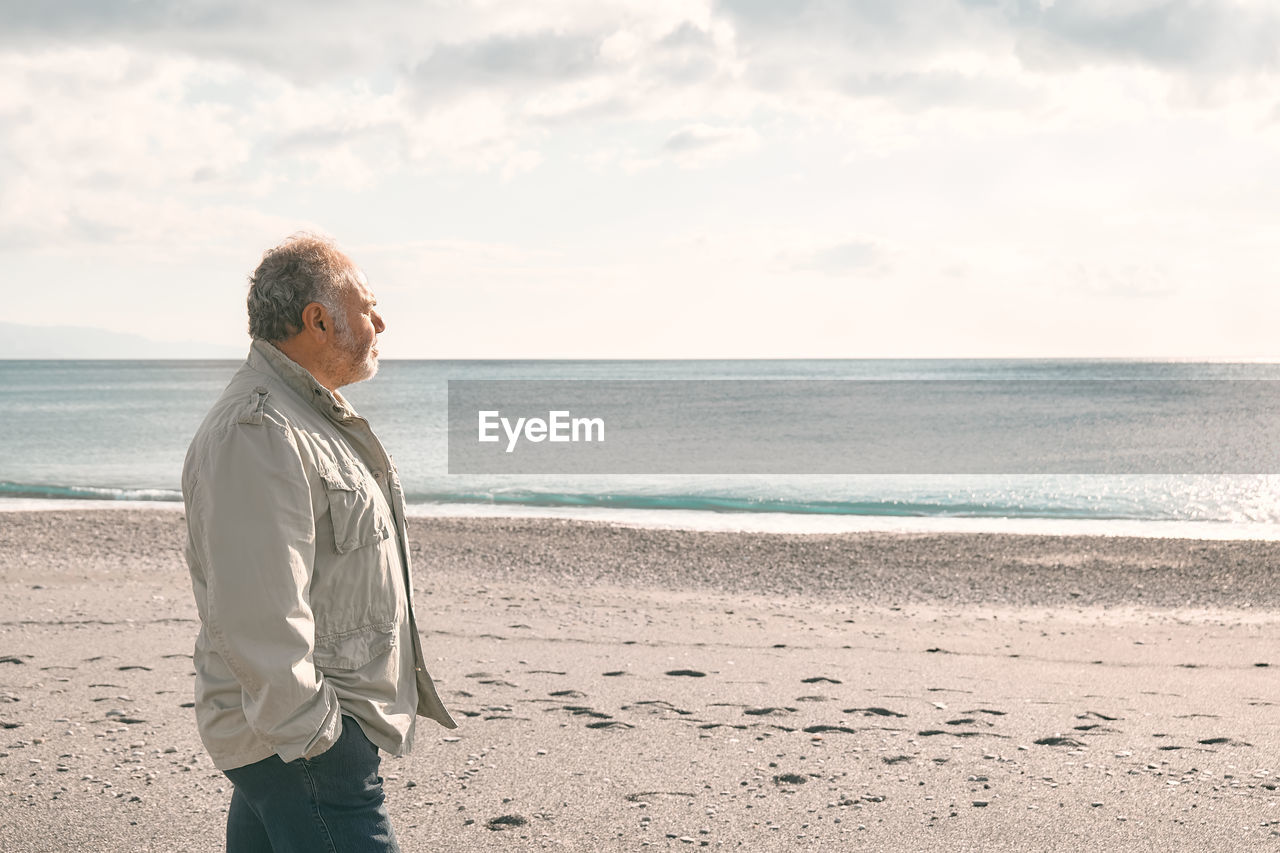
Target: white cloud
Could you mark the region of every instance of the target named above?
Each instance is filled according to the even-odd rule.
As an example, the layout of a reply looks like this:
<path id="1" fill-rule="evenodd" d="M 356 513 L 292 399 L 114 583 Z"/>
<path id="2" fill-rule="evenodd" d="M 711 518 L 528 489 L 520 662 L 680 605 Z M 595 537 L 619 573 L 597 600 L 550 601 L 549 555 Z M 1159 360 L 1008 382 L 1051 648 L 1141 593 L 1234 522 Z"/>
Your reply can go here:
<path id="1" fill-rule="evenodd" d="M 850 276 L 864 277 L 879 275 L 887 269 L 889 254 L 885 247 L 875 239 L 855 238 L 804 250 L 785 250 L 778 255 L 774 267 L 781 272 L 821 272 L 829 275 L 845 277 Z"/>
<path id="2" fill-rule="evenodd" d="M 966 313 L 966 299 L 1006 298 L 1007 312 L 1034 312 L 1072 292 L 1096 306 L 1169 301 L 1168 312 L 1225 279 L 1241 293 L 1261 292 L 1272 274 L 1269 187 L 1280 175 L 1275 159 L 1278 10 L 1269 2 L 963 0 L 631 2 L 620 0 L 321 3 L 163 3 L 156 0 L 41 4 L 0 2 L 0 251 L 35 268 L 32 252 L 82 260 L 72 273 L 108 253 L 145 259 L 185 252 L 240 269 L 262 245 L 304 225 L 324 225 L 357 242 L 387 241 L 389 280 L 426 268 L 480 294 L 502 290 L 523 313 L 536 310 L 538 292 L 552 292 L 565 324 L 595 322 L 594 345 L 645 339 L 608 328 L 608 316 L 638 318 L 672 336 L 712 326 L 734 295 L 722 279 L 751 282 L 752 300 L 732 306 L 740 331 L 774 322 L 795 292 L 860 310 L 839 288 L 846 277 L 876 275 L 886 290 L 865 316 L 893 317 L 916 304 L 943 321 Z M 692 307 L 678 322 L 660 307 L 630 308 L 654 292 Z M 422 254 L 423 234 L 486 250 Z M 480 324 L 487 304 L 460 289 L 450 297 Z M 497 246 L 520 260 L 495 262 Z"/>
<path id="3" fill-rule="evenodd" d="M 683 166 L 692 167 L 701 166 L 713 161 L 735 156 L 755 150 L 760 144 L 760 136 L 751 127 L 729 127 L 694 124 L 679 129 L 667 137 L 662 146 L 663 152 Z"/>
<path id="4" fill-rule="evenodd" d="M 1159 264 L 1125 264 L 1101 267 L 1085 263 L 1070 263 L 1062 271 L 1064 278 L 1060 285 L 1066 293 L 1108 297 L 1116 296 L 1128 299 L 1166 299 L 1178 293 L 1180 288 L 1173 281 L 1168 270 Z"/>
<path id="5" fill-rule="evenodd" d="M 74 49 L 31 55 L 0 54 L 0 77 L 24 81 L 21 86 L 8 86 L 0 97 L 0 113 L 5 129 L 0 146 L 5 155 L 0 170 L 0 228 L 6 242 L 111 241 L 154 226 L 146 211 L 149 202 L 200 204 L 211 176 L 235 176 L 250 159 L 249 141 L 236 131 L 240 120 L 228 105 L 189 103 L 184 97 L 190 80 L 200 77 L 199 64 L 190 60 L 150 60 L 116 47 L 99 50 Z"/>

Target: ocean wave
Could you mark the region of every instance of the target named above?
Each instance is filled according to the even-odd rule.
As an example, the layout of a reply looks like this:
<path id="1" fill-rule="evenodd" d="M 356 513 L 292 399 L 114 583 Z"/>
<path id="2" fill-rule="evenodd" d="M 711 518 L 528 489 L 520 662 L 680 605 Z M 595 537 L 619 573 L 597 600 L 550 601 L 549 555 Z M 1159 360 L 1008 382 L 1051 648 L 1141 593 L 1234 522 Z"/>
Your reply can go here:
<path id="1" fill-rule="evenodd" d="M 180 490 L 149 488 L 114 488 L 78 485 L 52 485 L 26 484 L 0 481 L 0 498 L 13 498 L 63 500 L 144 501 L 173 502 L 183 500 Z"/>
<path id="2" fill-rule="evenodd" d="M 1258 484 L 1234 494 L 1220 488 L 1207 497 L 1197 491 L 1181 491 L 1164 481 L 1140 489 L 1132 484 L 1113 493 L 1077 493 L 1060 489 L 1008 489 L 920 490 L 881 497 L 853 494 L 829 497 L 758 484 L 738 490 L 649 488 L 603 490 L 475 486 L 468 489 L 447 489 L 437 480 L 433 488 L 410 490 L 406 500 L 412 507 L 430 504 L 552 509 L 674 511 L 720 514 L 778 514 L 795 516 L 906 519 L 1004 519 L 1104 521 L 1219 522 L 1280 524 L 1280 502 L 1272 484 Z M 0 481 L 0 499 L 59 501 L 146 502 L 174 503 L 182 500 L 181 490 L 170 488 L 130 488 L 58 484 L 35 484 Z"/>
<path id="3" fill-rule="evenodd" d="M 539 507 L 594 507 L 620 509 L 677 510 L 728 513 L 782 513 L 786 514 L 897 517 L 968 518 L 1090 519 L 1097 520 L 1163 520 L 1163 516 L 1150 514 L 1057 505 L 1032 506 L 1022 502 L 944 502 L 889 500 L 853 501 L 798 499 L 724 495 L 682 494 L 561 493 L 536 491 L 510 490 L 486 492 L 424 492 L 407 495 L 410 503 L 445 503 L 511 505 Z"/>

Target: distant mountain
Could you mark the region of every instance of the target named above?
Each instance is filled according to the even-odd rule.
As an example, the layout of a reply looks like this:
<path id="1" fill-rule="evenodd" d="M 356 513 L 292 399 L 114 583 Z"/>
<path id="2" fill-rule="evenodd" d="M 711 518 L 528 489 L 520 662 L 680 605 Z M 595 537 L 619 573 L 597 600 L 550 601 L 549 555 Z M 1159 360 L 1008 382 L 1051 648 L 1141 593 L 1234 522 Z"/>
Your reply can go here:
<path id="1" fill-rule="evenodd" d="M 248 348 L 248 339 L 242 348 L 196 341 L 167 342 L 155 341 L 138 335 L 121 333 L 90 327 L 60 326 L 38 326 L 0 322 L 0 359 L 124 359 L 243 358 Z"/>

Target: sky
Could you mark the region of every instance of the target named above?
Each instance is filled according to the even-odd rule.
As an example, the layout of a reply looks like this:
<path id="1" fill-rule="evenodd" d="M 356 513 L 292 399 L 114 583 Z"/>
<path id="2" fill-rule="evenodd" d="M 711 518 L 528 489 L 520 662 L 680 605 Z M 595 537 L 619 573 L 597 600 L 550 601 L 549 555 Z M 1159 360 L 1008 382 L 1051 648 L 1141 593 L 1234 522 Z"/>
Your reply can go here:
<path id="1" fill-rule="evenodd" d="M 66 0 L 0 0 L 0 277 L 7 323 L 91 327 L 169 342 L 244 347 L 246 280 L 265 249 L 300 229 L 331 234 L 365 271 L 386 318 L 383 358 L 1073 357 L 1280 359 L 1280 5 L 1268 0 L 546 0 L 422 2 L 319 0 Z"/>

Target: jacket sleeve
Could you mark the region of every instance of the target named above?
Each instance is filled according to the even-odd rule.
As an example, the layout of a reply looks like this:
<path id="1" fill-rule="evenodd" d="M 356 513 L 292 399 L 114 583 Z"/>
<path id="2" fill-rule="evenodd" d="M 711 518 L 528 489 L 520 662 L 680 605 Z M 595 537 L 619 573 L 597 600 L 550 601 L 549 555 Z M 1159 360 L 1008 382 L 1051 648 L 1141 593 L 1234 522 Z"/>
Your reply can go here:
<path id="1" fill-rule="evenodd" d="M 207 635 L 241 685 L 244 712 L 251 730 L 286 762 L 325 752 L 341 733 L 340 710 L 336 695 L 313 665 L 314 621 L 308 598 L 315 554 L 315 529 L 310 489 L 300 456 L 289 432 L 269 420 L 258 424 L 233 424 L 211 445 L 194 481 L 189 520 L 207 581 Z"/>

